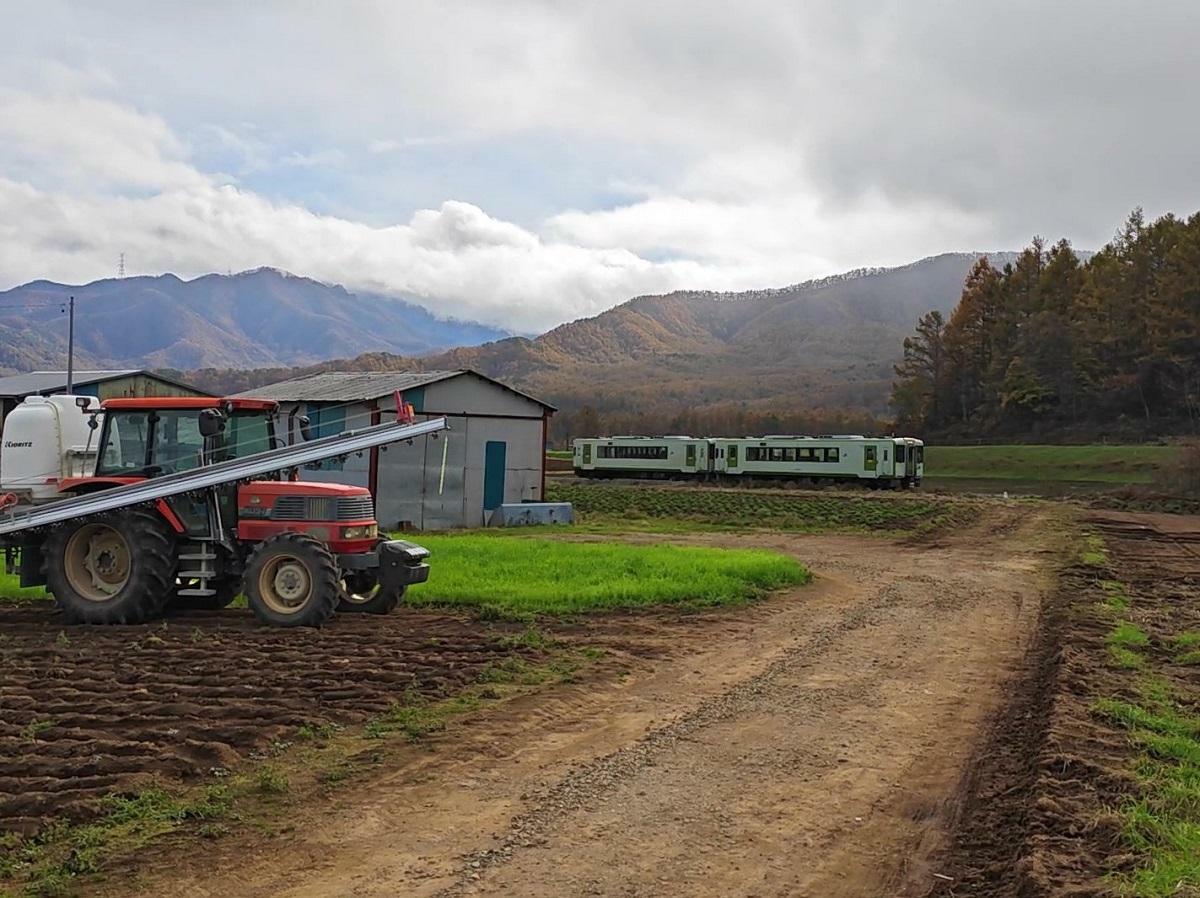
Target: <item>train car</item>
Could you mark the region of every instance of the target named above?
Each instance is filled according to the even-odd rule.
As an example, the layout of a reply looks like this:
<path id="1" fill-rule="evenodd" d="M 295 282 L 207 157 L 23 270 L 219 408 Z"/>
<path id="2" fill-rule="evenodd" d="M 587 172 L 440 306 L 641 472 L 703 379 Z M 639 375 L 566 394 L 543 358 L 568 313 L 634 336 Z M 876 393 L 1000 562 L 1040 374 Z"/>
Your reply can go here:
<path id="1" fill-rule="evenodd" d="M 663 478 L 692 477 L 707 474 L 710 470 L 710 440 L 684 436 L 648 437 L 644 436 L 617 436 L 586 439 L 576 439 L 573 443 L 573 466 L 577 477 L 659 477 Z"/>
<path id="2" fill-rule="evenodd" d="M 893 441 L 894 445 L 893 455 L 894 459 L 893 479 L 905 486 L 920 486 L 923 477 L 924 465 L 924 444 L 922 440 L 908 437 L 894 437 Z"/>
<path id="3" fill-rule="evenodd" d="M 874 486 L 890 486 L 919 482 L 919 476 L 914 473 L 910 478 L 906 473 L 909 457 L 916 465 L 916 452 L 909 450 L 907 438 L 872 438 L 859 435 L 818 436 L 771 436 L 734 439 L 717 439 L 713 441 L 713 470 L 719 476 L 752 480 L 808 481 L 815 484 L 840 481 L 862 481 Z M 903 460 L 896 454 L 902 451 Z"/>

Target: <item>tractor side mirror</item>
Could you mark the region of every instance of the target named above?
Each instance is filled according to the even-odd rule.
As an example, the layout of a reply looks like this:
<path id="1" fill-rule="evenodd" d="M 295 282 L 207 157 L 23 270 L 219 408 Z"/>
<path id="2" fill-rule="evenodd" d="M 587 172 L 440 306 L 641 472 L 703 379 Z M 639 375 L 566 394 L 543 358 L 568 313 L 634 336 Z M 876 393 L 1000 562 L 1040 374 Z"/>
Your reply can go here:
<path id="1" fill-rule="evenodd" d="M 91 412 L 89 416 L 87 424 L 90 430 L 94 431 L 99 427 L 98 414 L 97 412 Z"/>
<path id="2" fill-rule="evenodd" d="M 311 426 L 311 421 L 308 415 L 298 415 L 297 421 L 302 439 L 306 442 L 312 440 L 313 436 Z"/>
<path id="3" fill-rule="evenodd" d="M 202 438 L 210 439 L 219 435 L 225 430 L 226 418 L 219 409 L 211 408 L 200 411 L 199 419 L 199 427 Z"/>

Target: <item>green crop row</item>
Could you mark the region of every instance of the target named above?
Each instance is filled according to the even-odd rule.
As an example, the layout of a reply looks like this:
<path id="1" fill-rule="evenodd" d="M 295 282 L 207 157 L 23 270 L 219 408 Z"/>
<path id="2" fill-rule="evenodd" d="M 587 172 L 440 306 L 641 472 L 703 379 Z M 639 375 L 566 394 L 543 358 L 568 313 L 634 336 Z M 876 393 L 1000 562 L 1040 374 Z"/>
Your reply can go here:
<path id="1" fill-rule="evenodd" d="M 774 493 L 700 488 L 689 489 L 557 484 L 547 487 L 548 500 L 570 502 L 583 519 L 633 520 L 642 519 L 658 520 L 671 519 L 692 523 L 743 528 L 759 527 L 805 531 L 826 530 L 849 530 L 912 531 L 934 528 L 963 518 L 967 511 L 964 505 L 938 500 L 839 494 L 823 495 Z"/>

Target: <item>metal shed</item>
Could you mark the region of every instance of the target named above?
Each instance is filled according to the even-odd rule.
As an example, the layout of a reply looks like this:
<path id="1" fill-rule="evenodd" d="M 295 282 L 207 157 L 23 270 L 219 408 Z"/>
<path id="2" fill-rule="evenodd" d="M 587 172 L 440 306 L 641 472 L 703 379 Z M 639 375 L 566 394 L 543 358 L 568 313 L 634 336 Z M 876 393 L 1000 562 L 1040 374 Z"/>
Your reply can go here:
<path id="1" fill-rule="evenodd" d="M 382 527 L 427 530 L 482 526 L 501 503 L 543 500 L 545 479 L 545 447 L 553 406 L 471 370 L 402 373 L 320 373 L 246 391 L 241 396 L 276 400 L 292 428 L 296 414 L 307 414 L 317 437 L 385 421 L 396 412 L 394 395 L 398 390 L 420 419 L 447 416 L 449 431 L 374 450 L 357 457 L 327 461 L 320 469 L 301 472 L 305 479 L 330 480 L 367 486 L 375 497 L 377 516 Z"/>
<path id="2" fill-rule="evenodd" d="M 76 370 L 73 375 L 73 392 L 77 395 L 95 396 L 103 401 L 109 398 L 204 395 L 202 391 L 189 385 L 140 369 L 121 369 L 117 370 Z M 60 394 L 66 390 L 67 371 L 35 371 L 27 373 L 0 377 L 0 429 L 5 416 L 28 396 Z"/>

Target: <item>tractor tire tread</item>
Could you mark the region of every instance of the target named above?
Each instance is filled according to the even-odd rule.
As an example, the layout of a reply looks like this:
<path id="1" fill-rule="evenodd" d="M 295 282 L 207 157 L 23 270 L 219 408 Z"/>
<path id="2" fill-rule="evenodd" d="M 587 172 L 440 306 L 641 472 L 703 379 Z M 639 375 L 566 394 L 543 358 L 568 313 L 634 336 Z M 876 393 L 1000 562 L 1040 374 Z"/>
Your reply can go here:
<path id="1" fill-rule="evenodd" d="M 265 624 L 277 626 L 302 626 L 319 627 L 326 623 L 337 610 L 341 591 L 339 571 L 333 556 L 326 544 L 310 535 L 289 531 L 270 537 L 259 544 L 250 555 L 246 564 L 243 585 L 248 602 L 256 617 Z M 311 571 L 316 598 L 305 606 L 304 613 L 285 618 L 266 609 L 258 595 L 256 576 L 259 565 L 281 545 L 290 544 L 312 554 Z"/>

